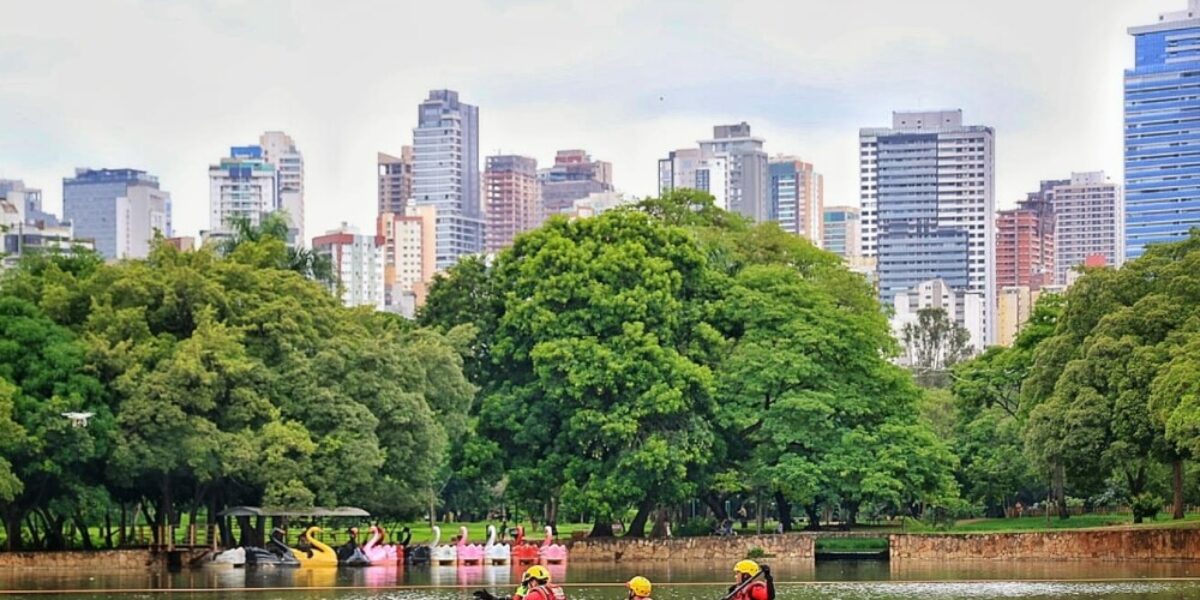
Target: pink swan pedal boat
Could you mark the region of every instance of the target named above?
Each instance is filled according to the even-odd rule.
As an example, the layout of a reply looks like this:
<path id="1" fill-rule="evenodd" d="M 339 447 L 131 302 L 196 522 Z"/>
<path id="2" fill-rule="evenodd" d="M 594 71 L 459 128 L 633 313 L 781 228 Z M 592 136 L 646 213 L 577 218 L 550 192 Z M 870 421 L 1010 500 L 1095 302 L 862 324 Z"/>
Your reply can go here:
<path id="1" fill-rule="evenodd" d="M 546 536 L 540 548 L 539 553 L 540 559 L 547 564 L 561 564 L 567 562 L 568 553 L 567 548 L 563 545 L 553 543 L 554 539 L 553 527 L 548 526 L 544 528 Z"/>
<path id="2" fill-rule="evenodd" d="M 363 546 L 362 550 L 372 565 L 394 565 L 403 560 L 401 552 L 394 544 L 385 544 L 386 532 L 383 528 L 376 526 L 370 527 L 371 537 L 367 543 Z"/>
<path id="3" fill-rule="evenodd" d="M 457 542 L 457 554 L 458 564 L 463 565 L 483 565 L 484 547 L 477 544 L 468 544 L 468 529 L 465 527 L 460 527 L 459 534 L 459 538 Z"/>

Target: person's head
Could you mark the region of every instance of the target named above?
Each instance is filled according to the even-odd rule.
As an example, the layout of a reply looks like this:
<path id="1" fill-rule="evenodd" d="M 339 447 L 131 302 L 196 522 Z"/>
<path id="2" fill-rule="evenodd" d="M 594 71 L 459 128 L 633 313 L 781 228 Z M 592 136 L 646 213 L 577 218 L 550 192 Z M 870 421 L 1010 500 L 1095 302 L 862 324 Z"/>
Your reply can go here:
<path id="1" fill-rule="evenodd" d="M 631 579 L 627 582 L 628 596 L 631 598 L 650 598 L 652 591 L 652 583 L 646 577 L 638 576 Z"/>
<path id="2" fill-rule="evenodd" d="M 735 581 L 740 584 L 760 574 L 761 568 L 755 561 L 749 560 L 742 560 L 735 564 L 734 568 L 735 576 Z"/>
<path id="3" fill-rule="evenodd" d="M 522 585 L 529 589 L 533 589 L 537 587 L 543 586 L 549 583 L 551 578 L 549 571 L 543 566 L 539 565 L 535 565 L 528 568 L 524 573 L 522 577 Z"/>

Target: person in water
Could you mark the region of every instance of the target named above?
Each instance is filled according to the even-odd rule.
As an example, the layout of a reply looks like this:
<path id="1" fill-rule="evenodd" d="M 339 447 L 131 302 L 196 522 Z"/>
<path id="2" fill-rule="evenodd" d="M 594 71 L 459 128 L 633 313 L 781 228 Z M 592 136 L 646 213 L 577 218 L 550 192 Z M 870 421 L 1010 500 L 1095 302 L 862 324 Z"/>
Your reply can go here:
<path id="1" fill-rule="evenodd" d="M 628 591 L 627 600 L 651 600 L 652 584 L 647 578 L 640 576 L 636 576 L 628 581 L 626 585 Z"/>
<path id="2" fill-rule="evenodd" d="M 549 572 L 544 566 L 536 565 L 530 567 L 524 572 L 520 585 L 512 595 L 510 600 L 566 600 L 566 596 L 561 587 L 550 583 L 551 577 Z M 483 589 L 474 592 L 473 596 L 478 600 L 504 600 Z"/>
<path id="3" fill-rule="evenodd" d="M 761 565 L 751 560 L 742 560 L 734 565 L 735 579 L 735 584 L 728 589 L 731 593 L 738 591 L 728 600 L 775 600 L 776 595 L 773 578 L 769 566 Z M 761 574 L 764 581 L 752 581 Z"/>

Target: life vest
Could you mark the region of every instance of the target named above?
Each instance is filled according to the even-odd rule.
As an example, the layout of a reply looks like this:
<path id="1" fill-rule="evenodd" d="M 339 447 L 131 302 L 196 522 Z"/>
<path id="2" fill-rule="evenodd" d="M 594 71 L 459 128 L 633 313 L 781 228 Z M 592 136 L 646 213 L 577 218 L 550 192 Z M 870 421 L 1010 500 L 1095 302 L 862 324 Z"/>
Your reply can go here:
<path id="1" fill-rule="evenodd" d="M 732 600 L 772 600 L 769 596 L 767 585 L 764 582 L 756 581 L 739 592 Z"/>
<path id="2" fill-rule="evenodd" d="M 556 585 L 551 584 L 548 584 L 529 590 L 525 596 L 525 600 L 566 600 L 567 598 L 562 588 Z"/>

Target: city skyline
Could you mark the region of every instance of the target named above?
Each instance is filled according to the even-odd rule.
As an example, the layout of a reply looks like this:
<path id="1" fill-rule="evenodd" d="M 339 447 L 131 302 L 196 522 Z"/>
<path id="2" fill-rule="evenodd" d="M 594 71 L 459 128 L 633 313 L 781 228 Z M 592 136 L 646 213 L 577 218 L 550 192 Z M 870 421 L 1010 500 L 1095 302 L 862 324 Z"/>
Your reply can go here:
<path id="1" fill-rule="evenodd" d="M 414 51 L 436 33 L 416 31 L 409 41 L 387 34 L 379 11 L 404 15 L 421 9 L 364 3 L 349 7 L 227 2 L 229 10 L 207 11 L 197 5 L 71 6 L 85 27 L 52 20 L 57 3 L 22 5 L 19 18 L 0 23 L 0 131 L 0 175 L 44 190 L 46 209 L 61 214 L 60 181 L 77 167 L 138 169 L 154 173 L 171 193 L 177 235 L 193 235 L 207 226 L 207 165 L 230 146 L 266 130 L 285 130 L 305 152 L 306 228 L 312 235 L 346 220 L 368 230 L 376 211 L 376 152 L 399 154 L 411 141 L 412 109 L 431 89 L 452 88 L 480 109 L 480 152 L 524 154 L 549 164 L 558 148 L 582 148 L 614 165 L 614 187 L 635 196 L 655 194 L 657 161 L 671 149 L 691 147 L 715 124 L 748 121 L 768 143 L 768 152 L 801 156 L 825 174 L 826 204 L 856 204 L 857 130 L 893 110 L 958 107 L 996 129 L 997 208 L 1011 208 L 1031 183 L 1065 172 L 1103 170 L 1122 180 L 1121 87 L 1124 70 L 1133 66 L 1128 27 L 1151 22 L 1161 13 L 1186 9 L 1186 0 L 1154 0 L 1133 4 L 1112 1 L 1041 4 L 1018 2 L 960 10 L 954 2 L 923 2 L 937 18 L 902 18 L 909 8 L 876 2 L 868 12 L 804 3 L 751 12 L 703 47 L 680 31 L 661 28 L 670 6 L 647 6 L 601 14 L 604 25 L 643 33 L 630 44 L 566 26 L 583 5 L 470 3 L 467 42 L 428 65 L 397 60 L 397 67 L 353 64 L 352 56 Z M 777 11 L 807 10 L 821 31 L 847 28 L 872 33 L 868 42 L 849 35 L 798 40 L 787 36 Z M 157 83 L 154 94 L 132 96 L 105 78 L 114 64 L 135 67 Z M 241 73 L 211 67 L 236 55 L 278 62 L 279 69 Z M 91 25 L 110 21 L 143 28 L 145 38 L 100 42 L 103 28 Z M 680 17 L 698 28 L 727 18 L 728 7 Z M 254 96 L 227 94 L 250 78 L 263 83 Z M 515 25 L 501 32 L 485 29 L 494 20 Z M 54 21 L 57 27 L 39 30 L 26 24 Z M 529 35 L 529 21 L 540 22 L 538 35 Z M 573 51 L 551 53 L 570 41 Z M 1066 21 L 1074 35 L 1060 35 Z"/>

